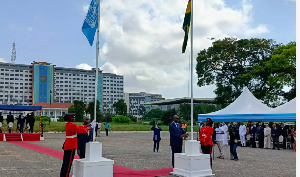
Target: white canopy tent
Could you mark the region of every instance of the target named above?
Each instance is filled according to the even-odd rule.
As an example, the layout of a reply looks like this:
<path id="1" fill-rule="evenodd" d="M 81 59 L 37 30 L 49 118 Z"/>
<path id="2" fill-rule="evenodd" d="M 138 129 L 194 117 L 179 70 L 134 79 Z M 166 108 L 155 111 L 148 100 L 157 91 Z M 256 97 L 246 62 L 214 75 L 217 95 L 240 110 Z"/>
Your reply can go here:
<path id="1" fill-rule="evenodd" d="M 259 100 L 251 93 L 247 87 L 246 87 L 242 93 L 235 101 L 225 108 L 221 110 L 212 113 L 206 114 L 198 114 L 198 121 L 205 121 L 207 117 L 211 118 L 213 121 L 220 122 L 230 122 L 253 121 L 274 121 L 278 120 L 283 121 L 296 121 L 296 112 L 288 112 L 295 110 L 295 99 L 286 104 L 275 108 L 271 108 L 264 104 Z"/>
<path id="2" fill-rule="evenodd" d="M 286 103 L 282 105 L 268 111 L 267 114 L 277 114 L 292 113 L 296 113 L 296 98 L 293 99 Z"/>

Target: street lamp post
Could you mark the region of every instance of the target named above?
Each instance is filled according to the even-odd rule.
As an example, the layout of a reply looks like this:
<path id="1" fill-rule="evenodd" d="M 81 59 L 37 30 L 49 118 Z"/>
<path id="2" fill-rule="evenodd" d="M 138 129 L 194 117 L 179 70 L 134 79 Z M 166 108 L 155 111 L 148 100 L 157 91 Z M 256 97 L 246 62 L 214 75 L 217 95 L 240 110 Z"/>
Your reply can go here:
<path id="1" fill-rule="evenodd" d="M 50 126 L 51 118 L 51 97 L 52 91 L 50 89 L 50 106 L 49 119 L 49 124 Z"/>

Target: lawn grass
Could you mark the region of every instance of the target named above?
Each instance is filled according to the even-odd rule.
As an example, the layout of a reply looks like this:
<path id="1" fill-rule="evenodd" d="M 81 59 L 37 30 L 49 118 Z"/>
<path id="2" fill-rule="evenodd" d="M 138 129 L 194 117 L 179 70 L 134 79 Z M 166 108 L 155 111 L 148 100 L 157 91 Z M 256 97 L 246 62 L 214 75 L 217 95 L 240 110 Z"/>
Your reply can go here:
<path id="1" fill-rule="evenodd" d="M 110 127 L 110 131 L 151 131 L 152 125 L 139 124 L 135 123 L 129 124 L 123 124 L 109 123 Z M 66 123 L 64 122 L 51 122 L 49 126 L 48 122 L 47 122 L 45 127 L 44 128 L 44 132 L 64 132 Z M 39 122 L 36 122 L 34 126 L 34 132 L 39 132 Z M 162 131 L 169 131 L 169 126 L 165 125 L 160 125 L 160 126 L 162 129 Z M 4 132 L 8 131 L 6 122 L 3 122 L 3 127 L 2 125 L 3 132 Z M 15 120 L 13 128 L 13 132 L 16 132 L 17 124 Z M 105 130 L 105 126 L 106 125 L 102 124 L 101 128 L 101 132 Z M 75 124 L 80 125 L 84 124 L 81 122 L 75 122 Z M 197 129 L 196 125 L 195 127 L 194 125 L 194 131 L 198 130 Z M 24 133 L 28 132 L 29 131 L 24 129 Z M 190 131 L 190 127 L 188 127 L 188 131 Z"/>

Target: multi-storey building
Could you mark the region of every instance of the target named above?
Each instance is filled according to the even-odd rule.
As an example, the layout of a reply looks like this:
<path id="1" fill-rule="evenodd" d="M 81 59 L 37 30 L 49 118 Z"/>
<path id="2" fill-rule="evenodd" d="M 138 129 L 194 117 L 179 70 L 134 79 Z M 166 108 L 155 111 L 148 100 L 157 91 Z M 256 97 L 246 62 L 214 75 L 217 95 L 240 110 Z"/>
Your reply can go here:
<path id="1" fill-rule="evenodd" d="M 15 64 L 1 63 L 0 64 L 0 104 L 11 104 L 30 105 L 30 104 L 32 100 L 33 77 L 32 70 L 32 65 Z"/>
<path id="2" fill-rule="evenodd" d="M 128 113 L 137 117 L 140 117 L 140 111 L 139 111 L 141 106 L 143 106 L 147 109 L 150 109 L 150 105 L 144 106 L 143 103 L 152 102 L 161 100 L 165 100 L 166 99 L 161 97 L 163 96 L 160 94 L 151 94 L 143 92 L 139 92 L 141 93 L 124 93 L 125 102 L 127 105 L 127 111 Z"/>
<path id="3" fill-rule="evenodd" d="M 41 103 L 54 103 L 59 106 L 57 103 L 72 103 L 76 100 L 82 100 L 86 105 L 95 100 L 95 68 L 91 70 L 87 70 L 72 68 L 57 67 L 45 62 L 34 62 L 30 65 L 6 63 L 0 63 L 0 104 L 37 105 Z M 103 73 L 99 70 L 98 80 L 97 99 L 100 103 L 100 110 L 103 111 L 103 103 L 105 103 L 105 110 L 107 110 L 107 105 L 110 110 L 113 103 L 123 98 L 123 92 L 124 88 L 123 81 L 123 76 L 107 73 Z"/>
<path id="4" fill-rule="evenodd" d="M 118 75 L 114 74 L 107 73 L 103 73 L 103 111 L 106 112 L 115 113 L 115 111 L 113 107 L 112 107 L 114 103 L 121 99 L 125 99 L 123 98 L 124 88 L 124 81 L 123 76 Z"/>

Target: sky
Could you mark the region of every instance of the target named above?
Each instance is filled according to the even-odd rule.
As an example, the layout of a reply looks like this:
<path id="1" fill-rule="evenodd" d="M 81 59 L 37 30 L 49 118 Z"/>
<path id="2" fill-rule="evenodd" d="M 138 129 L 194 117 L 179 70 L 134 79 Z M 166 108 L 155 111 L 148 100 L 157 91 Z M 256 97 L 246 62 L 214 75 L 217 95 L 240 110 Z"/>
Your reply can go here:
<path id="1" fill-rule="evenodd" d="M 183 20 L 188 0 L 101 0 L 100 21 L 100 47 L 99 68 L 105 72 L 110 72 L 124 76 L 124 92 L 139 92 L 160 93 L 166 98 L 188 97 L 190 93 L 188 83 L 190 83 L 189 60 L 191 48 L 189 39 L 186 53 L 182 54 L 181 50 L 184 34 L 182 27 Z M 59 67 L 65 67 L 85 69 L 90 69 L 95 66 L 96 58 L 96 45 L 90 46 L 81 29 L 91 0 L 54 0 L 50 1 L 38 0 L 21 1 L 17 0 L 0 0 L 0 61 L 10 63 L 12 43 L 16 43 L 17 56 L 16 63 L 29 64 L 35 61 L 42 61 L 51 63 Z M 249 38 L 264 38 L 273 39 L 279 43 L 285 44 L 291 41 L 296 41 L 296 0 L 194 0 L 194 13 L 193 60 L 195 69 L 197 52 L 212 45 L 208 38 L 222 39 L 226 37 Z M 210 98 L 215 97 L 213 90 L 217 87 L 213 86 L 197 87 L 197 76 L 194 68 L 193 77 L 193 83 L 194 97 L 203 98 Z"/>

